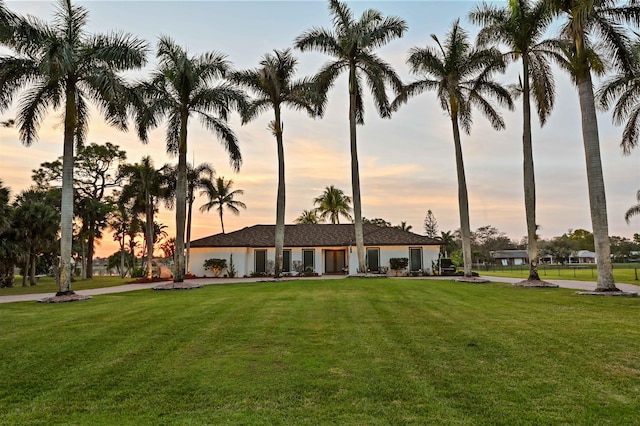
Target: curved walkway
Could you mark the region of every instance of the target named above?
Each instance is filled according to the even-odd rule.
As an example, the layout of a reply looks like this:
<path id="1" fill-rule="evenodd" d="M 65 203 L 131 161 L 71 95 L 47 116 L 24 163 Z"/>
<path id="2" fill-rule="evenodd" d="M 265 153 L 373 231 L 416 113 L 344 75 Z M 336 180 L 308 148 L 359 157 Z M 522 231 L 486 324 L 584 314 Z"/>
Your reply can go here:
<path id="1" fill-rule="evenodd" d="M 76 291 L 78 294 L 90 296 L 108 294 L 112 294 L 139 290 L 150 289 L 160 283 L 150 283 L 146 284 L 128 284 L 120 286 L 108 287 Z M 196 280 L 185 280 L 185 282 L 195 282 L 206 285 L 258 282 L 269 282 L 269 280 L 264 278 L 201 278 Z M 6 303 L 30 301 L 37 301 L 45 298 L 54 296 L 56 293 L 41 293 L 37 294 L 31 294 L 0 296 L 0 303 Z M 544 280 L 558 285 L 563 288 L 567 288 L 579 290 L 595 290 L 596 282 L 591 282 L 567 280 Z M 521 278 L 498 277 L 492 276 L 485 276 L 483 277 L 495 282 L 515 283 L 521 281 Z M 620 290 L 640 293 L 640 285 L 620 283 L 615 284 Z M 344 275 L 329 275 L 325 276 L 300 278 L 291 278 L 291 280 L 336 279 L 344 278 Z M 450 280 L 455 277 L 426 277 L 429 279 Z M 421 279 L 425 277 L 416 277 Z"/>

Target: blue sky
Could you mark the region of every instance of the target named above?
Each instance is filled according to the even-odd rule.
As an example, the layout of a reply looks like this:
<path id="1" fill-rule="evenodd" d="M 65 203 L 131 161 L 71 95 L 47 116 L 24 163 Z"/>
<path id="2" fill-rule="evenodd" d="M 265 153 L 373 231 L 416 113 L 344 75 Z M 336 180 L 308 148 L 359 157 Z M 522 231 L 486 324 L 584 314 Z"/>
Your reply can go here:
<path id="1" fill-rule="evenodd" d="M 450 122 L 431 93 L 410 100 L 391 120 L 378 118 L 368 95 L 365 101 L 365 125 L 358 128 L 358 138 L 364 217 L 382 217 L 396 225 L 405 220 L 419 234 L 428 208 L 434 212 L 442 231 L 459 228 L 455 165 Z M 92 1 L 82 3 L 90 10 L 90 32 L 126 31 L 148 40 L 152 49 L 147 70 L 154 68 L 154 47 L 158 34 L 168 35 L 195 55 L 211 50 L 226 54 L 237 69 L 255 67 L 266 52 L 292 46 L 293 39 L 309 28 L 332 26 L 325 1 L 248 2 L 200 1 Z M 538 221 L 542 238 L 550 238 L 576 228 L 591 229 L 577 90 L 566 76 L 556 70 L 557 95 L 556 107 L 544 129 L 534 120 L 534 159 L 536 168 Z M 475 113 L 471 135 L 462 137 L 470 204 L 471 228 L 492 224 L 515 240 L 526 234 L 522 182 L 521 108 L 518 103 L 515 112 L 504 111 L 507 130 L 496 133 L 479 113 Z M 304 114 L 286 111 L 284 117 L 287 198 L 286 223 L 290 223 L 305 209 L 312 209 L 312 199 L 332 184 L 351 194 L 348 136 L 346 78 L 339 79 L 331 91 L 325 118 L 312 120 Z M 274 223 L 277 170 L 275 142 L 267 127 L 273 116 L 267 114 L 242 127 L 236 114 L 231 121 L 240 141 L 244 162 L 240 173 L 233 174 L 219 142 L 194 121 L 189 130 L 189 160 L 212 163 L 218 174 L 234 180 L 248 209 L 236 217 L 225 213 L 225 229 L 232 230 L 259 223 Z M 473 38 L 478 29 L 467 21 L 467 14 L 478 3 L 462 1 L 440 1 L 382 2 L 360 1 L 348 3 L 358 17 L 365 8 L 376 8 L 386 15 L 397 15 L 406 20 L 409 28 L 405 36 L 380 49 L 378 53 L 394 66 L 404 81 L 413 81 L 405 61 L 410 47 L 432 44 L 431 33 L 443 38 L 457 17 Z M 612 126 L 609 112 L 599 113 L 602 158 L 607 195 L 610 234 L 629 237 L 640 230 L 640 217 L 626 225 L 622 215 L 635 201 L 635 195 L 640 186 L 640 149 L 625 157 L 619 147 L 621 128 Z M 58 113 L 52 113 L 40 130 L 40 141 L 28 148 L 18 143 L 16 130 L 0 129 L 0 179 L 16 193 L 30 185 L 31 169 L 62 154 L 62 137 Z M 163 130 L 153 132 L 149 145 L 141 145 L 133 132 L 123 133 L 110 128 L 94 113 L 87 141 L 99 143 L 110 141 L 127 150 L 129 162 L 139 161 L 143 155 L 152 155 L 157 166 L 177 160 L 165 155 Z M 7 1 L 8 8 L 50 20 L 53 2 Z M 193 232 L 194 239 L 221 231 L 216 213 L 196 214 Z M 329 58 L 322 54 L 297 52 L 300 77 L 311 75 Z M 501 81 L 508 84 L 517 81 L 518 65 L 512 65 Z M 160 221 L 172 227 L 175 221 L 173 212 L 161 212 Z M 199 198 L 196 207 L 206 202 Z"/>

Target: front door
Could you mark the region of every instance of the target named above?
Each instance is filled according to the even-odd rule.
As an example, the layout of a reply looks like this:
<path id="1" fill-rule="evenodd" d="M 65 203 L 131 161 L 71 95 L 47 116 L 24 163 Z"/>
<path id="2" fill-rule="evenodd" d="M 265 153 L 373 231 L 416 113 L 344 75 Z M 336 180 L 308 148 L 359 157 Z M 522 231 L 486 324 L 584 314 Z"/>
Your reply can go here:
<path id="1" fill-rule="evenodd" d="M 345 268 L 345 257 L 346 255 L 344 250 L 325 250 L 325 274 L 336 274 L 343 273 L 343 268 Z"/>
<path id="2" fill-rule="evenodd" d="M 367 268 L 369 272 L 379 272 L 380 261 L 379 252 L 379 248 L 367 248 L 366 255 L 366 260 Z"/>

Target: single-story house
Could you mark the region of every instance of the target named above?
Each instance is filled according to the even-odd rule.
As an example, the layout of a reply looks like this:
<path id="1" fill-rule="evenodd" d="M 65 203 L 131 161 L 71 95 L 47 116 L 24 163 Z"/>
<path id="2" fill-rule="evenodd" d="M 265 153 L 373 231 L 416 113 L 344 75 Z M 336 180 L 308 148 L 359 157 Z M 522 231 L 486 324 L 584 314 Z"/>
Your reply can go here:
<path id="1" fill-rule="evenodd" d="M 588 263 L 592 264 L 596 263 L 596 253 L 586 250 L 580 250 L 573 253 L 569 258 L 568 263 Z"/>
<path id="2" fill-rule="evenodd" d="M 490 252 L 491 256 L 496 260 L 496 262 L 504 266 L 511 265 L 520 265 L 529 263 L 528 252 L 525 250 L 520 250 L 510 249 L 508 250 L 499 250 Z"/>
<path id="3" fill-rule="evenodd" d="M 357 252 L 355 242 L 355 228 L 353 224 L 302 224 L 298 225 L 285 225 L 285 234 L 283 258 L 283 272 L 312 271 L 320 275 L 327 274 L 356 274 L 358 267 Z M 205 260 L 214 258 L 227 260 L 228 269 L 232 261 L 237 277 L 260 273 L 270 273 L 275 260 L 275 225 L 254 225 L 230 233 L 214 235 L 191 241 L 190 261 L 192 273 L 198 276 L 213 276 L 213 271 L 203 269 Z M 420 271 L 424 274 L 432 274 L 432 263 L 437 261 L 441 241 L 396 228 L 363 224 L 364 241 L 367 267 L 370 272 L 383 272 L 388 269 L 390 258 L 409 258 L 408 271 Z M 220 274 L 227 274 L 229 270 L 224 270 Z"/>

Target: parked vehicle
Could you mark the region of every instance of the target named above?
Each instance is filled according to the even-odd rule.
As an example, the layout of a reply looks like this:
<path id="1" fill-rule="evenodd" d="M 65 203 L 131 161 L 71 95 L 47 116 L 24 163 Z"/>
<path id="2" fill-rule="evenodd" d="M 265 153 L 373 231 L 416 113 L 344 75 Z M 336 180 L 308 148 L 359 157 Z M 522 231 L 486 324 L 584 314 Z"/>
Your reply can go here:
<path id="1" fill-rule="evenodd" d="M 440 258 L 438 264 L 438 271 L 439 275 L 455 275 L 457 269 L 455 265 L 451 259 L 449 258 Z"/>

